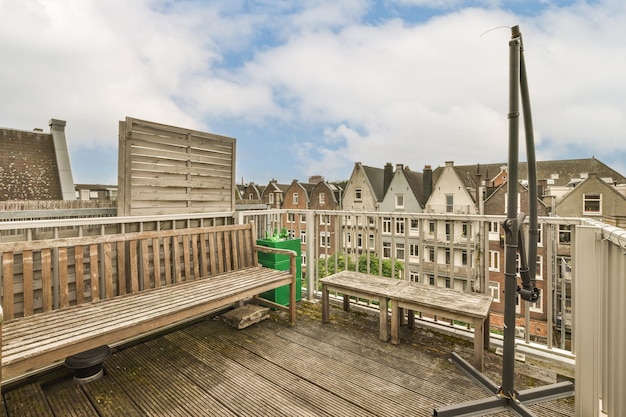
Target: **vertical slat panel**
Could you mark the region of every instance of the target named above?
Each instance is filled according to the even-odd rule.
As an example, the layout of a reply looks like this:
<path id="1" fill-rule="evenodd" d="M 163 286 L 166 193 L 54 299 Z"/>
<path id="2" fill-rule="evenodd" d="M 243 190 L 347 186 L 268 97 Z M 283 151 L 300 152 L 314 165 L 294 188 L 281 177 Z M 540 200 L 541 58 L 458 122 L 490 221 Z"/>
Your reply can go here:
<path id="1" fill-rule="evenodd" d="M 161 269 L 160 264 L 161 266 L 160 253 L 160 238 L 153 238 L 152 241 L 153 264 L 154 272 L 154 288 L 161 288 Z"/>
<path id="2" fill-rule="evenodd" d="M 203 233 L 199 235 L 200 239 L 200 254 L 199 259 L 201 263 L 202 274 L 203 278 L 208 276 L 208 258 L 209 254 L 207 252 L 207 246 L 206 241 L 208 237 L 208 233 Z"/>
<path id="3" fill-rule="evenodd" d="M 194 279 L 198 279 L 200 276 L 200 267 L 198 247 L 198 238 L 201 236 L 197 234 L 192 234 L 191 236 L 190 234 L 192 246 L 192 258 L 194 274 Z"/>
<path id="4" fill-rule="evenodd" d="M 150 269 L 149 256 L 150 256 L 148 243 L 148 239 L 142 239 L 140 244 L 141 248 L 142 274 L 143 286 L 143 290 L 146 290 L 153 287 L 150 282 Z"/>
<path id="5" fill-rule="evenodd" d="M 224 272 L 228 272 L 232 270 L 232 260 L 231 256 L 232 246 L 231 237 L 232 231 L 226 231 L 223 233 L 224 245 Z"/>
<path id="6" fill-rule="evenodd" d="M 125 242 L 121 241 L 116 243 L 117 270 L 117 275 L 118 295 L 126 294 L 127 288 L 126 260 Z"/>
<path id="7" fill-rule="evenodd" d="M 172 236 L 172 258 L 174 273 L 174 283 L 178 283 L 181 282 L 181 269 L 180 252 L 179 241 L 177 236 Z"/>
<path id="8" fill-rule="evenodd" d="M 64 308 L 69 306 L 68 267 L 68 262 L 67 247 L 62 247 L 58 249 L 58 254 L 59 260 L 58 264 L 59 270 L 59 286 L 60 304 L 60 308 Z"/>
<path id="9" fill-rule="evenodd" d="M 209 250 L 207 254 L 210 258 L 210 268 L 209 275 L 215 275 L 217 266 L 216 263 L 216 259 L 218 256 L 215 242 L 216 238 L 216 232 L 209 232 L 208 234 Z"/>
<path id="10" fill-rule="evenodd" d="M 232 237 L 233 241 L 232 244 L 232 261 L 233 269 L 238 270 L 243 262 L 240 258 L 243 253 L 243 243 L 242 234 L 243 234 L 242 230 L 232 231 Z"/>
<path id="11" fill-rule="evenodd" d="M 183 237 L 182 235 L 183 253 L 183 257 L 185 276 L 185 281 L 189 281 L 191 277 L 190 256 L 189 237 L 188 235 L 184 235 Z"/>
<path id="12" fill-rule="evenodd" d="M 31 250 L 24 250 L 22 255 L 23 257 L 22 265 L 23 273 L 23 292 L 24 302 L 23 315 L 28 316 L 33 314 L 34 310 L 33 275 L 33 254 Z"/>
<path id="13" fill-rule="evenodd" d="M 51 311 L 53 305 L 52 284 L 52 264 L 51 249 L 42 249 L 41 254 L 41 259 L 42 267 L 41 271 L 42 277 L 42 306 L 44 312 Z"/>
<path id="14" fill-rule="evenodd" d="M 253 255 L 254 251 L 252 250 L 252 246 L 257 243 L 253 241 L 253 236 L 252 227 L 244 229 L 244 247 L 247 249 L 245 255 L 245 267 L 249 267 L 254 265 Z"/>
<path id="15" fill-rule="evenodd" d="M 3 308 L 4 320 L 10 320 L 14 318 L 14 256 L 13 252 L 5 252 L 2 254 L 3 272 Z"/>
<path id="16" fill-rule="evenodd" d="M 163 239 L 164 264 L 165 274 L 165 285 L 172 285 L 172 274 L 171 255 L 170 244 L 171 240 L 168 236 Z"/>
<path id="17" fill-rule="evenodd" d="M 130 260 L 129 258 L 130 268 L 130 293 L 137 293 L 139 290 L 138 264 L 137 253 L 137 241 L 134 240 L 129 242 L 129 252 Z"/>
<path id="18" fill-rule="evenodd" d="M 104 279 L 105 293 L 105 298 L 108 299 L 112 298 L 114 296 L 113 285 L 113 275 L 112 254 L 112 250 L 111 243 L 107 242 L 103 244 Z"/>
<path id="19" fill-rule="evenodd" d="M 225 272 L 224 257 L 223 251 L 224 243 L 224 233 L 225 232 L 221 231 L 216 232 L 217 265 L 217 270 L 213 274 L 217 274 Z"/>
<path id="20" fill-rule="evenodd" d="M 74 260 L 76 295 L 76 301 L 77 305 L 81 305 L 85 302 L 84 291 L 85 293 L 84 274 L 84 259 L 83 246 L 79 245 L 74 248 Z"/>
<path id="21" fill-rule="evenodd" d="M 100 300 L 99 286 L 98 265 L 98 245 L 96 244 L 89 245 L 90 265 L 90 278 L 92 301 Z"/>

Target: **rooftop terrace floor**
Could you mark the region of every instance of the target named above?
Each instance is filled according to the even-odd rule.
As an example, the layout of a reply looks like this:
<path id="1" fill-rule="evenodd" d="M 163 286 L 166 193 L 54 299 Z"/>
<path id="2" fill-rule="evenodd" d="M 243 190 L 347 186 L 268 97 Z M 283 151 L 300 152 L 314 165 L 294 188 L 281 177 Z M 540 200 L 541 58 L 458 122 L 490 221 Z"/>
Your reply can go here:
<path id="1" fill-rule="evenodd" d="M 0 411 L 1 416 L 39 417 L 50 416 L 330 416 L 431 416 L 434 408 L 491 396 L 447 360 L 451 351 L 455 351 L 469 361 L 473 354 L 471 342 L 419 328 L 412 330 L 403 327 L 399 347 L 379 341 L 377 317 L 354 311 L 347 313 L 338 308 L 331 309 L 331 324 L 322 324 L 320 304 L 302 302 L 298 310 L 298 321 L 296 327 L 289 327 L 286 318 L 277 313 L 267 320 L 242 330 L 236 330 L 215 317 L 207 318 L 134 345 L 115 350 L 105 363 L 105 376 L 84 386 L 75 385 L 68 371 L 61 370 L 21 385 L 2 390 L 4 406 Z M 557 372 L 571 375 L 572 369 L 561 369 L 558 365 L 530 360 L 516 364 L 516 386 L 518 390 L 556 382 Z M 530 406 L 538 416 L 574 416 L 573 397 Z M 485 375 L 497 383 L 500 381 L 501 357 L 487 353 Z M 495 416 L 513 416 L 507 410 Z"/>

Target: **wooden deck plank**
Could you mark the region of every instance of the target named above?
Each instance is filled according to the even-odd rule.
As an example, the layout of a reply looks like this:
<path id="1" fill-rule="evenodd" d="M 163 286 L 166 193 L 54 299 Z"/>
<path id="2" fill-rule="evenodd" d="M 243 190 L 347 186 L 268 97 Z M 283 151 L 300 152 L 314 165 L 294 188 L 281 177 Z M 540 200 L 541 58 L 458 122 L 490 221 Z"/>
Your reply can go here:
<path id="1" fill-rule="evenodd" d="M 42 389 L 37 383 L 31 383 L 13 389 L 8 391 L 3 391 L 4 402 L 8 417 L 55 417 L 49 406 Z"/>
<path id="2" fill-rule="evenodd" d="M 66 401 L 84 402 L 86 397 L 101 417 L 120 416 L 128 417 L 149 416 L 193 417 L 206 415 L 227 416 L 282 416 L 286 415 L 355 416 L 431 415 L 435 405 L 460 403 L 470 398 L 485 398 L 489 395 L 446 360 L 450 352 L 455 351 L 465 357 L 472 357 L 471 342 L 433 332 L 416 325 L 416 329 L 400 328 L 407 343 L 397 346 L 379 341 L 374 330 L 378 327 L 378 316 L 335 308 L 331 324 L 321 325 L 320 305 L 301 302 L 297 327 L 289 327 L 284 313 L 272 313 L 272 319 L 238 331 L 216 319 L 208 318 L 148 341 L 116 351 L 105 363 L 105 376 L 77 391 L 72 389 L 62 392 Z M 47 387 L 43 394 L 34 383 L 15 394 L 14 388 L 3 391 L 6 407 L 29 396 L 43 403 L 59 404 L 62 399 L 53 398 L 60 390 Z M 573 398 L 539 404 L 529 407 L 540 417 L 573 415 Z M 551 381 L 538 381 L 528 377 L 539 364 L 526 363 L 516 366 L 518 390 Z M 489 352 L 486 358 L 486 375 L 497 382 L 502 358 Z M 26 414 L 19 409 L 8 416 L 47 417 L 53 414 Z M 513 417 L 508 410 L 493 415 L 497 417 Z M 542 369 L 542 374 L 549 378 L 549 372 Z"/>
<path id="3" fill-rule="evenodd" d="M 228 334 L 217 336 L 205 326 L 191 326 L 184 331 L 189 337 L 195 339 L 195 343 L 188 342 L 199 359 L 203 361 L 215 360 L 222 361 L 226 358 L 233 360 L 288 392 L 295 397 L 307 402 L 319 408 L 320 411 L 333 415 L 364 417 L 375 415 L 359 405 L 336 396 L 327 390 L 309 382 L 300 374 L 294 373 L 253 353 L 228 340 Z"/>
<path id="4" fill-rule="evenodd" d="M 134 399 L 127 394 L 113 378 L 104 377 L 83 386 L 83 390 L 90 400 L 97 408 L 100 417 L 117 417 L 121 416 L 128 417 L 141 417 L 145 415 L 136 404 Z"/>
<path id="5" fill-rule="evenodd" d="M 89 399 L 85 394 L 81 387 L 73 384 L 65 384 L 59 389 L 55 390 L 54 395 L 48 395 L 46 396 L 51 408 L 56 416 L 71 417 L 99 417 L 99 414 L 92 405 Z"/>

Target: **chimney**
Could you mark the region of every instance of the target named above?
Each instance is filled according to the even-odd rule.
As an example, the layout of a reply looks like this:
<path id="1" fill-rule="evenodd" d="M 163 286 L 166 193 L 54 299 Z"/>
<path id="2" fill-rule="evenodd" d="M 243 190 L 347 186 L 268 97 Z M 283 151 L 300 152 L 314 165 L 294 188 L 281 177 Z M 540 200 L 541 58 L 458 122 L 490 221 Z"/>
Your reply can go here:
<path id="1" fill-rule="evenodd" d="M 389 162 L 385 165 L 384 169 L 383 190 L 383 195 L 386 194 L 390 184 L 393 177 L 393 165 Z"/>
<path id="2" fill-rule="evenodd" d="M 424 199 L 424 203 L 425 205 L 432 193 L 433 184 L 432 181 L 432 169 L 430 165 L 425 165 L 423 173 L 423 189 Z"/>

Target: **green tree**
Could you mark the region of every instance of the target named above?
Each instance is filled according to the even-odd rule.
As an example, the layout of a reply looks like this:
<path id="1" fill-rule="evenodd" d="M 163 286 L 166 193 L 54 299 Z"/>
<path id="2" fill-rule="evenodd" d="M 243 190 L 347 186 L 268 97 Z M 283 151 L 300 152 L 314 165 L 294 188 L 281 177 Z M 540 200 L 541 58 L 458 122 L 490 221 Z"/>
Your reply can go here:
<path id="1" fill-rule="evenodd" d="M 346 260 L 344 254 L 334 254 L 326 258 L 322 258 L 318 260 L 318 266 L 319 276 L 323 277 L 345 270 L 355 271 L 357 266 L 352 258 L 348 256 L 348 266 L 346 269 Z M 369 254 L 369 273 L 373 275 L 379 275 L 381 260 L 374 254 Z M 358 259 L 358 272 L 364 273 L 368 273 L 368 254 L 361 254 Z M 382 259 L 382 276 L 391 277 L 392 263 L 391 259 Z M 404 266 L 402 261 L 396 260 L 394 265 L 395 267 L 395 278 L 400 278 L 403 270 Z"/>

